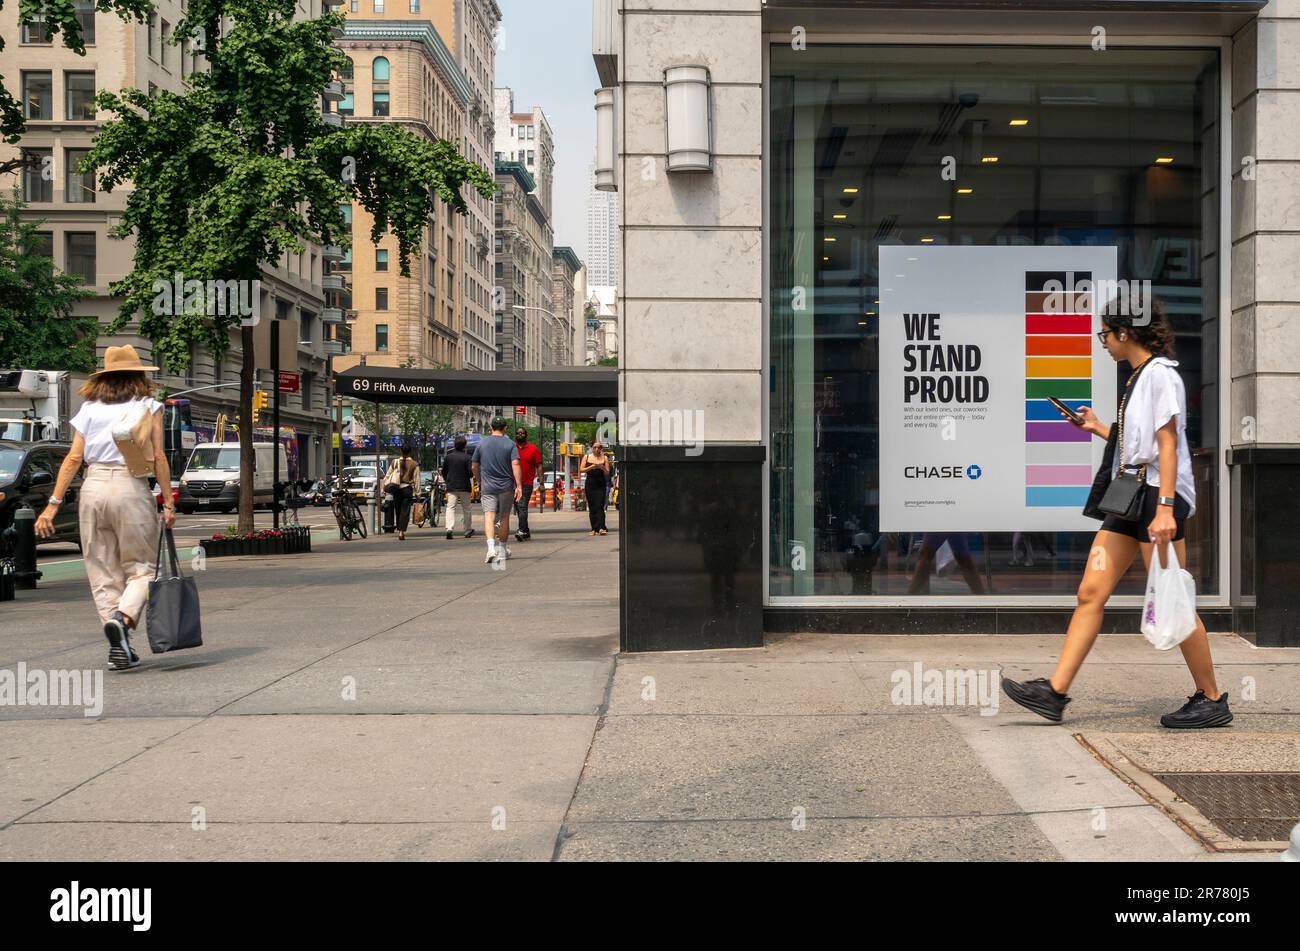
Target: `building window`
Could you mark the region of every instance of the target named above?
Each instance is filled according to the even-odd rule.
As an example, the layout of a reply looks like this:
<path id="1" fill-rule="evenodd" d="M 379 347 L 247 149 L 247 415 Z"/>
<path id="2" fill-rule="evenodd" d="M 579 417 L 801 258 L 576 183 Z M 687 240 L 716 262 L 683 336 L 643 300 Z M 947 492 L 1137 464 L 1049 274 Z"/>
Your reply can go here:
<path id="1" fill-rule="evenodd" d="M 409 13 L 420 13 L 420 5 L 419 0 L 409 0 Z"/>
<path id="2" fill-rule="evenodd" d="M 389 92 L 376 90 L 373 94 L 373 115 L 377 117 L 386 117 L 390 115 L 390 96 Z"/>
<path id="3" fill-rule="evenodd" d="M 355 107 L 353 92 L 345 92 L 343 99 L 337 103 L 337 110 L 338 114 L 346 116 L 353 116 Z"/>
<path id="4" fill-rule="evenodd" d="M 32 23 L 22 25 L 21 42 L 27 44 L 49 44 L 53 41 L 45 16 L 34 17 Z"/>
<path id="5" fill-rule="evenodd" d="M 156 13 L 151 12 L 148 17 L 146 26 L 147 32 L 147 50 L 148 56 L 152 59 L 156 59 L 156 43 L 155 36 L 157 21 L 157 17 Z"/>
<path id="6" fill-rule="evenodd" d="M 21 75 L 22 93 L 24 105 L 24 114 L 27 119 L 42 120 L 52 119 L 52 73 L 47 71 L 35 72 L 24 71 Z"/>
<path id="7" fill-rule="evenodd" d="M 80 277 L 85 285 L 92 286 L 96 285 L 96 237 L 94 233 L 67 232 L 65 236 L 65 272 L 70 275 Z"/>
<path id="8" fill-rule="evenodd" d="M 1219 227 L 1224 114 L 1218 49 L 1111 49 L 1103 65 L 1086 48 L 826 45 L 813 52 L 770 46 L 769 593 L 775 598 L 876 597 L 890 601 L 926 596 L 1005 604 L 1002 598 L 1034 595 L 1072 604 L 1097 526 L 1077 521 L 1102 446 L 1075 439 L 1047 395 L 1113 405 L 1126 378 L 1090 336 L 1105 301 L 1069 302 L 1086 320 L 1033 320 L 1062 306 L 1050 302 L 1049 281 L 1149 280 L 1155 299 L 1165 302 L 1177 338 L 1195 485 L 1206 503 L 1188 532 L 1187 565 L 1201 595 L 1218 595 L 1223 517 L 1217 505 L 1225 433 L 1217 408 L 1227 363 L 1219 352 Z M 927 368 L 925 350 L 982 351 L 978 373 L 989 382 L 988 400 L 956 389 L 979 381 L 949 363 Z M 942 344 L 905 345 L 902 315 L 942 312 Z M 929 456 L 904 430 L 915 425 L 952 457 L 953 479 L 925 479 Z M 1141 561 L 1119 582 L 1118 595 L 1137 595 L 1145 588 Z M 957 181 L 932 170 L 951 155 L 961 156 Z M 944 417 L 961 419 L 954 442 L 940 445 Z M 789 288 L 809 286 L 806 306 L 791 307 Z M 937 388 L 904 403 L 904 383 Z M 933 567 L 952 556 L 957 571 L 940 575 Z M 808 550 L 807 570 L 791 560 L 791 550 Z M 1174 258 L 1150 253 L 1156 247 L 1183 247 Z"/>
<path id="9" fill-rule="evenodd" d="M 22 154 L 27 163 L 23 173 L 23 194 L 25 202 L 53 202 L 53 166 L 51 149 L 23 149 Z"/>
<path id="10" fill-rule="evenodd" d="M 75 17 L 79 25 L 83 41 L 87 45 L 93 45 L 96 41 L 95 6 L 93 0 L 75 0 L 74 7 Z"/>
<path id="11" fill-rule="evenodd" d="M 351 58 L 346 58 L 346 66 L 339 70 L 338 75 L 339 79 L 343 81 L 350 82 L 354 80 L 354 65 Z"/>
<path id="12" fill-rule="evenodd" d="M 35 256 L 44 257 L 52 259 L 54 255 L 54 232 L 44 231 L 35 232 L 35 242 L 33 246 L 32 251 Z"/>
<path id="13" fill-rule="evenodd" d="M 389 301 L 389 292 L 387 288 L 376 288 L 376 298 L 375 309 L 382 311 L 387 310 Z"/>
<path id="14" fill-rule="evenodd" d="M 375 348 L 378 353 L 387 353 L 389 349 L 388 332 L 388 324 L 376 324 Z"/>
<path id="15" fill-rule="evenodd" d="M 390 82 L 390 68 L 389 61 L 383 57 L 376 57 L 372 64 L 372 80 L 375 82 Z"/>
<path id="16" fill-rule="evenodd" d="M 379 272 L 384 272 L 388 271 L 389 253 L 386 249 L 376 249 L 375 254 L 375 269 Z"/>
<path id="17" fill-rule="evenodd" d="M 94 171 L 83 173 L 78 170 L 79 164 L 90 152 L 86 149 L 66 149 L 65 154 L 65 201 L 72 203 L 82 203 L 91 204 L 95 202 L 96 188 L 95 175 Z"/>
<path id="18" fill-rule="evenodd" d="M 527 163 L 531 165 L 535 164 L 535 151 L 530 149 L 527 153 Z"/>
<path id="19" fill-rule="evenodd" d="M 350 231 L 353 221 L 353 209 L 351 203 L 346 203 L 339 206 L 340 214 L 345 225 Z"/>
<path id="20" fill-rule="evenodd" d="M 161 21 L 160 32 L 159 57 L 161 65 L 165 68 L 167 67 L 168 50 L 170 37 L 171 27 L 168 21 L 164 19 Z"/>
<path id="21" fill-rule="evenodd" d="M 373 11 L 376 13 L 384 13 L 384 0 L 373 0 Z"/>
<path id="22" fill-rule="evenodd" d="M 349 9 L 350 7 L 350 12 L 355 13 L 359 12 L 359 0 L 350 0 Z"/>
<path id="23" fill-rule="evenodd" d="M 65 117 L 71 121 L 93 121 L 96 117 L 96 109 L 94 99 L 96 93 L 94 72 L 65 72 Z"/>

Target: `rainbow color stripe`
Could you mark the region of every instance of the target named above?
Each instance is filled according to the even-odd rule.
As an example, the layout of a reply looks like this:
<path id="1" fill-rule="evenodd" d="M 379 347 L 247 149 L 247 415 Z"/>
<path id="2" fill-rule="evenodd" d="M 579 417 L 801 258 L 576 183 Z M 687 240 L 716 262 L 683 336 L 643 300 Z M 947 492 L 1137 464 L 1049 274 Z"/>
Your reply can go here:
<path id="1" fill-rule="evenodd" d="M 1026 506 L 1083 508 L 1093 482 L 1091 436 L 1063 418 L 1046 398 L 1055 397 L 1074 407 L 1092 405 L 1092 302 L 1089 295 L 1065 293 L 1067 314 L 1048 306 L 1046 285 L 1052 280 L 1065 289 L 1075 287 L 1079 281 L 1092 279 L 1091 272 L 1026 272 L 1025 349 L 1025 441 L 1026 445 L 1025 478 Z"/>

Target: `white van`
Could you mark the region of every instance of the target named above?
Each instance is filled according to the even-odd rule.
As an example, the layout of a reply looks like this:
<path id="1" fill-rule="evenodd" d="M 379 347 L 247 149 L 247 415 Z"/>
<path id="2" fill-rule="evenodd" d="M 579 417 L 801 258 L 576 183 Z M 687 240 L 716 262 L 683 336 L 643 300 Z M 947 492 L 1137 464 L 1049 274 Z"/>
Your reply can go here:
<path id="1" fill-rule="evenodd" d="M 186 514 L 205 511 L 226 513 L 238 510 L 241 450 L 238 442 L 199 444 L 193 451 L 179 482 L 178 510 Z M 274 462 L 273 451 L 278 449 L 280 482 L 289 479 L 287 455 L 283 444 L 255 443 L 254 448 L 254 505 L 272 506 L 274 499 L 273 470 Z"/>

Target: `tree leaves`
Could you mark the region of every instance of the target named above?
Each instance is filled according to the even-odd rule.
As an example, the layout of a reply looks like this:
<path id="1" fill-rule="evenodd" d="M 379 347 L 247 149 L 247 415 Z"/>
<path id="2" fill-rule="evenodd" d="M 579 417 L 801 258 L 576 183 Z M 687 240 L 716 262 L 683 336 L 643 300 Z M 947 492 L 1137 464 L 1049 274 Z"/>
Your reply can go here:
<path id="1" fill-rule="evenodd" d="M 22 220 L 23 205 L 16 191 L 11 201 L 0 195 L 0 366 L 52 370 L 90 371 L 95 365 L 98 324 L 94 317 L 72 317 L 73 305 L 87 296 L 77 277 L 56 272 L 52 260 L 42 250 L 38 233 L 43 222 Z"/>

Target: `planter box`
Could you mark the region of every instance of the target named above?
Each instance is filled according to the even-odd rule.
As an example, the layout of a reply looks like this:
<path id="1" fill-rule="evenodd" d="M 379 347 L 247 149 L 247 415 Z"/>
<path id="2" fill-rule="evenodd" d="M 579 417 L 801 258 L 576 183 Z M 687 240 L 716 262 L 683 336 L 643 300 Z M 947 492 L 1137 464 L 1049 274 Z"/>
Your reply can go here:
<path id="1" fill-rule="evenodd" d="M 279 537 L 259 538 L 206 539 L 199 541 L 207 558 L 228 557 L 269 556 L 311 553 L 311 538 L 309 529 L 304 528 L 300 530 L 288 529 L 285 535 Z"/>

